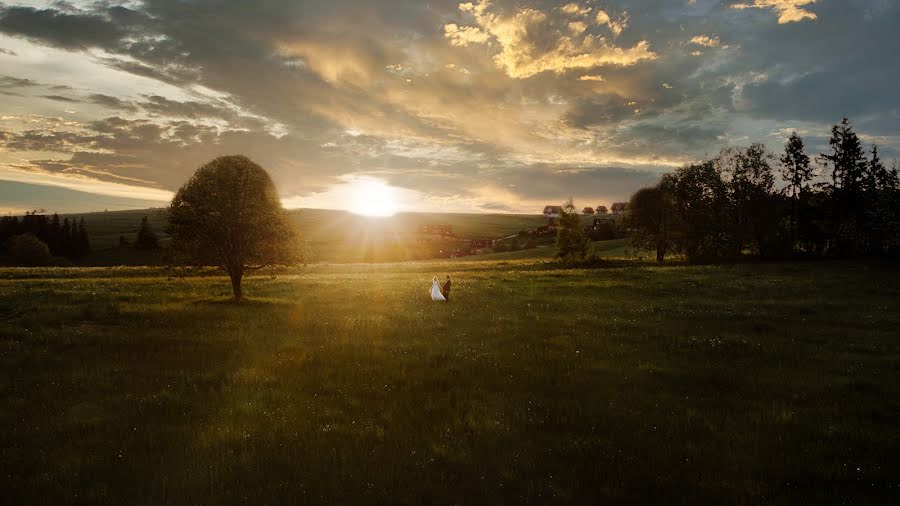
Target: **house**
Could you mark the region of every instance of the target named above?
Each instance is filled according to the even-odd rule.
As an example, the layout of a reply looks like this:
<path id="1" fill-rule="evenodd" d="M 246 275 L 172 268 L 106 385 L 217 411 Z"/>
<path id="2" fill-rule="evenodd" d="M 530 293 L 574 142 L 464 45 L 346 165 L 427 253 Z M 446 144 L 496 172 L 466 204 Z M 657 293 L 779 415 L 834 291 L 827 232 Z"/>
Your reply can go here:
<path id="1" fill-rule="evenodd" d="M 595 209 L 595 213 L 598 214 L 604 214 L 604 215 L 608 213 L 608 210 L 606 206 L 602 205 L 598 205 Z"/>
<path id="2" fill-rule="evenodd" d="M 595 212 L 593 208 L 589 207 L 585 207 L 582 211 L 582 214 L 589 215 L 595 214 Z"/>
<path id="3" fill-rule="evenodd" d="M 625 202 L 617 202 L 612 204 L 611 209 L 612 214 L 617 215 L 623 214 L 627 211 L 629 203 Z"/>

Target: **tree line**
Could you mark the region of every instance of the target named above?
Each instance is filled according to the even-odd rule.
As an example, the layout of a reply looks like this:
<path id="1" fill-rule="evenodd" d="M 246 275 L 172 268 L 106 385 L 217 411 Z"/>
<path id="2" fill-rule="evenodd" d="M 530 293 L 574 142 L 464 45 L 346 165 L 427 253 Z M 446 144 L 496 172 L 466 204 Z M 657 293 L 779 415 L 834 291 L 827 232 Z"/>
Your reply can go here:
<path id="1" fill-rule="evenodd" d="M 671 253 L 683 254 L 689 262 L 699 262 L 750 255 L 767 258 L 889 255 L 900 256 L 900 181 L 896 161 L 889 170 L 880 159 L 875 144 L 867 153 L 849 121 L 845 118 L 832 127 L 828 150 L 813 159 L 806 153 L 803 139 L 795 132 L 788 138 L 780 156 L 772 153 L 760 142 L 744 147 L 726 148 L 713 158 L 684 166 L 664 175 L 656 186 L 639 189 L 630 199 L 625 224 L 636 247 L 655 250 L 658 262 Z"/>
<path id="2" fill-rule="evenodd" d="M 5 216 L 0 219 L 0 253 L 0 262 L 12 265 L 45 265 L 56 262 L 60 263 L 58 259 L 71 260 L 81 257 L 91 252 L 91 247 L 87 229 L 84 219 L 77 220 L 66 218 L 61 219 L 57 213 L 49 216 L 31 210 L 23 216 Z"/>

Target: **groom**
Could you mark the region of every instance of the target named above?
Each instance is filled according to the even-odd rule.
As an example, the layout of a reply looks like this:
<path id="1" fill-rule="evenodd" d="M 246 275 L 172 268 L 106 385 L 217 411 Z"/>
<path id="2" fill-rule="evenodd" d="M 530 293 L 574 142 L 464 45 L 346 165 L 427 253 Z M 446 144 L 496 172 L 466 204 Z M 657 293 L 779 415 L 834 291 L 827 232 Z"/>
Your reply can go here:
<path id="1" fill-rule="evenodd" d="M 449 301 L 450 297 L 451 283 L 451 281 L 449 274 L 446 278 L 446 282 L 444 284 L 442 288 L 442 293 L 446 300 Z"/>

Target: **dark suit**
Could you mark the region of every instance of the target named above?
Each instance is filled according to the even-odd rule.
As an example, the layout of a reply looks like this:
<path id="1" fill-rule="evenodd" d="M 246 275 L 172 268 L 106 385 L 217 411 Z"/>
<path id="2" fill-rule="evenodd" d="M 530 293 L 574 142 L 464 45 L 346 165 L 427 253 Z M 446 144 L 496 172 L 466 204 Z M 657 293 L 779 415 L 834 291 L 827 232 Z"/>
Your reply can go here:
<path id="1" fill-rule="evenodd" d="M 448 278 L 446 282 L 443 286 L 442 289 L 442 293 L 447 300 L 449 301 L 450 296 L 451 284 L 451 280 Z"/>

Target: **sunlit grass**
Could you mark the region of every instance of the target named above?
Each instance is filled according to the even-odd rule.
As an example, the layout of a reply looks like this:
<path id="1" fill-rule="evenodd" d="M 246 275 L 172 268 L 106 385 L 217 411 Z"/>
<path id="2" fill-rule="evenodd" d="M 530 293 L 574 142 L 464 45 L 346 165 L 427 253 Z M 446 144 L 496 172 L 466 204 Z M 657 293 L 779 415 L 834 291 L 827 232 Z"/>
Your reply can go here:
<path id="1" fill-rule="evenodd" d="M 248 279 L 246 304 L 231 304 L 227 280 L 213 275 L 190 276 L 161 269 L 0 270 L 0 428 L 6 436 L 0 455 L 0 485 L 9 503 L 302 503 L 781 503 L 890 502 L 896 496 L 898 399 L 898 274 L 887 267 L 854 263 L 768 264 L 693 267 L 632 265 L 598 270 L 559 270 L 531 261 L 424 263 L 316 267 Z M 433 303 L 427 296 L 434 271 L 455 277 L 452 303 Z"/>

